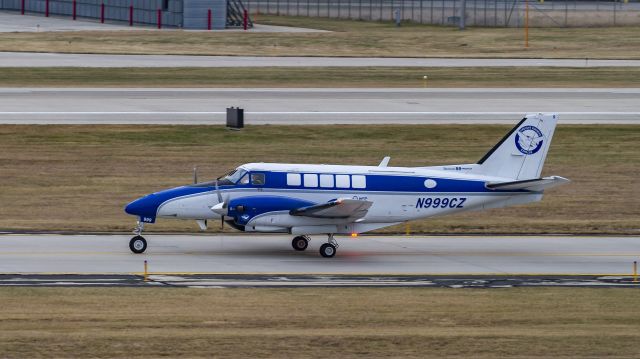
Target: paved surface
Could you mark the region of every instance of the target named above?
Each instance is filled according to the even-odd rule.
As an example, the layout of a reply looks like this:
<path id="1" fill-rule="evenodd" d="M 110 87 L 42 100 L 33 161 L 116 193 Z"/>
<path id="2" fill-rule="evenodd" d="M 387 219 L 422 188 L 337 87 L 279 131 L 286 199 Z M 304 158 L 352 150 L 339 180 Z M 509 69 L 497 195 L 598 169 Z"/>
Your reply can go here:
<path id="1" fill-rule="evenodd" d="M 538 67 L 542 66 L 549 67 L 636 67 L 640 66 L 640 60 L 603 60 L 581 59 L 498 59 L 422 58 L 328 57 L 261 57 L 239 56 L 201 56 L 179 55 L 125 55 L 79 54 L 41 53 L 1 52 L 0 57 L 0 67 L 275 67 L 418 67 Z"/>
<path id="2" fill-rule="evenodd" d="M 97 275 L 55 274 L 51 275 L 17 274 L 0 274 L 0 286 L 67 287 L 87 286 L 92 287 L 154 287 L 233 288 L 313 287 L 433 287 L 456 288 L 494 288 L 527 287 L 631 287 L 640 288 L 640 282 L 632 276 L 533 276 L 499 275 L 484 276 L 480 275 L 437 276 L 431 275 L 389 276 L 320 275 L 251 275 L 233 274 L 163 275 L 149 274 L 145 279 L 144 274 L 132 275 L 111 274 Z"/>
<path id="3" fill-rule="evenodd" d="M 51 17 L 32 15 L 21 15 L 17 12 L 0 11 L 0 33 L 5 32 L 49 32 L 72 31 L 103 31 L 126 30 L 131 30 L 131 27 L 120 24 L 99 23 L 99 21 L 81 20 L 79 19 L 75 21 L 67 18 Z M 0 58 L 4 57 L 2 54 Z"/>
<path id="4" fill-rule="evenodd" d="M 166 29 L 158 30 L 153 24 L 147 25 L 136 24 L 136 27 L 131 27 L 126 24 L 120 23 L 101 23 L 96 20 L 88 19 L 84 18 L 74 21 L 68 17 L 45 17 L 42 15 L 21 15 L 16 12 L 0 11 L 0 33 L 5 32 L 50 32 L 73 31 L 136 31 L 140 30 L 153 31 L 187 31 L 187 30 L 164 28 Z M 329 32 L 324 30 L 280 26 L 264 25 L 257 25 L 247 31 L 255 32 Z M 241 29 L 227 29 L 223 30 L 212 30 L 215 31 L 234 32 L 245 31 Z M 0 63 L 6 60 L 5 54 L 0 54 Z"/>
<path id="5" fill-rule="evenodd" d="M 437 123 L 513 123 L 528 112 L 560 112 L 562 123 L 640 123 L 640 89 L 491 89 L 485 88 L 467 89 L 289 89 L 113 89 L 0 88 L 0 124 L 224 124 L 227 107 L 239 106 L 245 109 L 246 124 L 360 124 L 383 123 L 410 124 Z"/>
<path id="6" fill-rule="evenodd" d="M 149 246 L 144 255 L 133 255 L 128 248 L 129 235 L 0 235 L 0 273 L 68 273 L 89 274 L 112 273 L 124 274 L 141 273 L 147 259 L 150 272 L 159 275 L 177 276 L 200 273 L 270 274 L 289 275 L 315 274 L 406 275 L 414 274 L 509 275 L 535 274 L 540 275 L 631 275 L 633 260 L 640 260 L 640 237 L 601 237 L 543 236 L 529 237 L 507 236 L 492 237 L 474 236 L 470 237 L 454 236 L 429 237 L 421 236 L 386 236 L 336 237 L 340 245 L 336 257 L 327 260 L 319 255 L 318 248 L 327 239 L 323 236 L 313 236 L 308 251 L 298 253 L 291 248 L 291 235 L 182 235 L 148 234 L 147 238 Z"/>

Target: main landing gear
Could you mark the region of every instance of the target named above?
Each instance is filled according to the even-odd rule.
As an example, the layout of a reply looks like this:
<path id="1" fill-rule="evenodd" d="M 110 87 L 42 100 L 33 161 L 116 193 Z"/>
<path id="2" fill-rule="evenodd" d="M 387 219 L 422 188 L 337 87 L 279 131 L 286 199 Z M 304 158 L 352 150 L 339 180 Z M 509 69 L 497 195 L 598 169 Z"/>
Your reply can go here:
<path id="1" fill-rule="evenodd" d="M 303 251 L 307 249 L 310 238 L 307 236 L 296 236 L 292 241 L 292 246 L 294 250 L 299 251 Z"/>
<path id="2" fill-rule="evenodd" d="M 336 240 L 334 239 L 333 234 L 329 234 L 328 237 L 328 243 L 325 243 L 321 245 L 320 249 L 320 253 L 322 257 L 326 258 L 330 258 L 334 257 L 337 251 L 338 246 L 339 246 Z"/>
<path id="3" fill-rule="evenodd" d="M 325 258 L 330 258 L 334 257 L 337 251 L 338 245 L 337 241 L 334 239 L 333 234 L 328 234 L 328 239 L 327 243 L 322 244 L 319 250 L 321 256 Z M 299 251 L 303 251 L 307 249 L 310 238 L 304 234 L 300 236 L 296 236 L 292 241 L 292 246 L 294 250 Z"/>
<path id="4" fill-rule="evenodd" d="M 136 227 L 133 232 L 136 235 L 129 241 L 129 247 L 132 252 L 138 254 L 142 253 L 146 250 L 147 246 L 147 242 L 145 238 L 141 236 L 141 234 L 144 228 L 144 223 L 139 221 L 138 220 Z"/>

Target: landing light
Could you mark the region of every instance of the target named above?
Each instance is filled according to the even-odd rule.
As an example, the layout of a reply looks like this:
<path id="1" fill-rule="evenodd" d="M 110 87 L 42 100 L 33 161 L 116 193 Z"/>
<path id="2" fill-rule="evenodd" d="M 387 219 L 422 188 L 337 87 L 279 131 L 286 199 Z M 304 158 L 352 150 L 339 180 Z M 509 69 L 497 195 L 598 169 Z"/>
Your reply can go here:
<path id="1" fill-rule="evenodd" d="M 358 233 L 351 233 L 351 237 L 355 238 L 358 237 Z"/>

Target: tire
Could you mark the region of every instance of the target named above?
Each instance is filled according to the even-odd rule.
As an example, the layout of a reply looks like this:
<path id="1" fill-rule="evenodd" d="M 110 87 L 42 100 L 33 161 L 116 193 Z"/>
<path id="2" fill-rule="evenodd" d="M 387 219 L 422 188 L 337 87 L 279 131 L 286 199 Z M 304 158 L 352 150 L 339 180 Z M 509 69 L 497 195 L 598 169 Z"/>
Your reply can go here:
<path id="1" fill-rule="evenodd" d="M 132 238 L 129 243 L 129 247 L 132 252 L 138 254 L 144 253 L 147 247 L 147 242 L 144 237 L 138 235 Z"/>
<path id="2" fill-rule="evenodd" d="M 329 243 L 324 243 L 320 248 L 320 253 L 322 257 L 326 258 L 330 258 L 334 257 L 337 251 L 335 246 Z"/>
<path id="3" fill-rule="evenodd" d="M 292 239 L 292 246 L 294 250 L 299 251 L 303 251 L 307 249 L 308 245 L 308 240 L 303 236 L 298 236 Z"/>

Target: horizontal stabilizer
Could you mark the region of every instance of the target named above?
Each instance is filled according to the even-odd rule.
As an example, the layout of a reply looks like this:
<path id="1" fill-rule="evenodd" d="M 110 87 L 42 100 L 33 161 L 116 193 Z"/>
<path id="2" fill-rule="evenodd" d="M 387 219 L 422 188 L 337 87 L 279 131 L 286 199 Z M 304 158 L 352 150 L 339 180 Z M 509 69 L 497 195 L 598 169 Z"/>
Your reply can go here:
<path id="1" fill-rule="evenodd" d="M 507 182 L 491 183 L 486 184 L 487 188 L 495 190 L 517 190 L 540 191 L 570 182 L 570 180 L 560 176 L 549 176 L 551 177 L 546 177 L 535 179 L 516 181 Z"/>
<path id="2" fill-rule="evenodd" d="M 297 216 L 302 216 L 318 218 L 360 218 L 364 217 L 373 203 L 368 201 L 349 199 L 338 199 L 329 202 L 311 206 L 295 209 L 290 211 L 290 215 Z"/>

